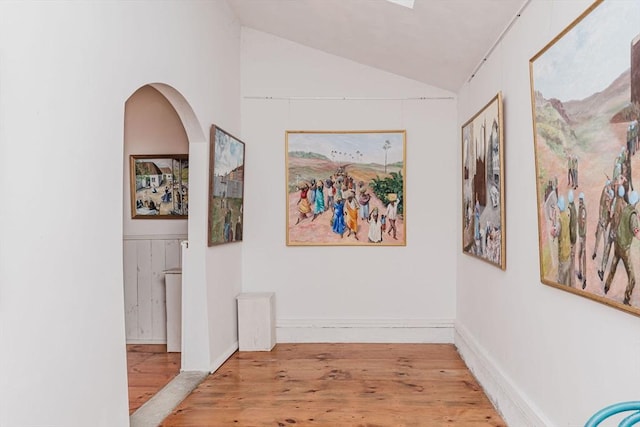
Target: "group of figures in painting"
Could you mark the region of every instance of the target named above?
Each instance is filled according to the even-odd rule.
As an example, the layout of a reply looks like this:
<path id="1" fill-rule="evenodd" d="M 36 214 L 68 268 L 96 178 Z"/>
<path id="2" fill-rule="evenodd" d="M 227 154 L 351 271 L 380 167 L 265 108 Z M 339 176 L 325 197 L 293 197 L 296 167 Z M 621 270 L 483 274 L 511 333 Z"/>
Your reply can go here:
<path id="1" fill-rule="evenodd" d="M 631 257 L 631 246 L 634 237 L 640 240 L 640 226 L 636 208 L 639 196 L 633 185 L 632 174 L 632 159 L 637 151 L 638 144 L 637 119 L 629 123 L 626 134 L 626 144 L 622 146 L 613 163 L 611 177 L 606 176 L 601 192 L 598 205 L 598 219 L 596 229 L 592 231 L 594 239 L 593 250 L 590 257 L 597 267 L 597 274 L 602 284 L 605 296 L 609 291 L 621 260 L 627 275 L 627 283 L 622 304 L 629 305 L 636 281 L 635 271 Z M 586 202 L 584 191 L 578 194 L 578 207 L 576 208 L 574 190 L 579 188 L 578 173 L 578 157 L 574 154 L 569 154 L 567 162 L 567 190 L 564 194 L 559 191 L 557 177 L 547 183 L 545 190 L 545 212 L 551 225 L 550 230 L 551 237 L 557 240 L 557 283 L 573 287 L 580 286 L 584 290 L 587 285 L 587 243 L 588 239 Z M 577 247 L 577 270 L 576 267 L 576 245 Z"/>
<path id="2" fill-rule="evenodd" d="M 220 233 L 219 240 L 225 242 L 242 241 L 242 200 L 239 201 L 239 206 L 237 214 L 234 214 L 234 209 L 229 199 L 225 197 L 219 197 L 220 211 L 224 213 L 223 220 L 222 229 Z M 214 204 L 218 201 L 214 199 Z"/>
<path id="3" fill-rule="evenodd" d="M 346 168 L 341 166 L 337 169 L 336 173 L 324 179 L 312 179 L 308 182 L 304 181 L 298 185 L 299 197 L 296 203 L 298 212 L 297 225 L 308 218 L 313 221 L 326 212 L 332 212 L 330 221 L 332 232 L 343 238 L 346 232 L 347 237 L 353 236 L 354 240 L 360 240 L 358 233 L 360 232 L 359 221 L 366 221 L 369 226 L 367 237 L 369 243 L 382 243 L 386 231 L 388 237 L 397 240 L 398 198 L 396 193 L 387 195 L 388 203 L 382 213 L 378 207 L 371 207 L 372 196 L 369 191 L 368 185 L 363 181 L 355 182 L 354 178 L 347 173 Z"/>
<path id="4" fill-rule="evenodd" d="M 465 201 L 465 214 L 464 221 L 465 228 L 469 230 L 474 238 L 467 240 L 468 244 L 465 249 L 470 253 L 496 264 L 500 264 L 501 256 L 501 228 L 499 224 L 494 222 L 486 217 L 496 217 L 499 213 L 496 205 L 487 206 L 486 204 L 481 205 L 479 196 L 476 193 L 475 202 L 473 205 L 470 200 Z M 497 187 L 490 187 L 494 189 Z M 483 214 L 485 217 L 483 221 Z"/>
<path id="5" fill-rule="evenodd" d="M 210 237 L 213 243 L 219 244 L 239 241 L 243 241 L 243 211 L 244 165 L 242 164 L 225 173 L 218 175 L 217 174 L 212 177 L 213 187 L 213 195 L 210 208 L 211 213 L 210 226 Z"/>
<path id="6" fill-rule="evenodd" d="M 167 214 L 178 215 L 183 215 L 183 210 L 186 211 L 187 203 L 187 190 L 186 186 L 179 187 L 178 184 L 163 181 L 159 187 L 150 187 L 138 189 L 136 196 L 136 209 L 138 213 L 144 213 L 148 215 L 160 214 L 160 212 L 166 211 Z M 176 194 L 174 204 L 174 194 Z M 164 189 L 161 188 L 164 184 Z"/>

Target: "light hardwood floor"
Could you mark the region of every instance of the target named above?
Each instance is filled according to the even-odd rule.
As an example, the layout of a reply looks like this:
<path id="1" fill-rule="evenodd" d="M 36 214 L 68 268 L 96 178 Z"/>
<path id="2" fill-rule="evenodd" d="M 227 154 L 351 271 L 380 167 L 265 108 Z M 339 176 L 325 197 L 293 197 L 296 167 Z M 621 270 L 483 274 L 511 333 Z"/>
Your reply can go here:
<path id="1" fill-rule="evenodd" d="M 437 344 L 279 344 L 270 352 L 237 352 L 180 404 L 173 413 L 161 425 L 165 427 L 270 426 L 284 427 L 321 426 L 339 427 L 464 426 L 472 427 L 505 426 L 505 424 L 459 356 L 453 345 Z"/>
<path id="2" fill-rule="evenodd" d="M 181 361 L 180 362 L 181 353 L 166 353 L 166 345 L 127 345 L 128 390 L 129 394 L 129 413 L 131 414 L 146 402 L 169 382 L 179 373 Z"/>

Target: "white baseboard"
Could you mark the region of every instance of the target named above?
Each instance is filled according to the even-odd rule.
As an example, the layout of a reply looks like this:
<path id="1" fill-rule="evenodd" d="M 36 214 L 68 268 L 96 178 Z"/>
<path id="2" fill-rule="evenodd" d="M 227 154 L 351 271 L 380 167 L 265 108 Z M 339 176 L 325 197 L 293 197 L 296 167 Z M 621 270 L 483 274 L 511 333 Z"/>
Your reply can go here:
<path id="1" fill-rule="evenodd" d="M 127 339 L 126 342 L 127 345 L 136 345 L 163 344 L 167 344 L 167 340 L 165 339 Z"/>
<path id="2" fill-rule="evenodd" d="M 455 344 L 461 356 L 484 390 L 487 395 L 503 418 L 508 426 L 529 427 L 544 427 L 553 425 L 542 413 L 522 392 L 500 368 L 463 325 L 455 323 Z"/>
<path id="3" fill-rule="evenodd" d="M 454 319 L 279 319 L 276 323 L 276 334 L 278 343 L 453 343 L 454 335 Z"/>
<path id="4" fill-rule="evenodd" d="M 238 350 L 239 346 L 238 341 L 235 341 L 227 350 L 223 352 L 221 356 L 214 360 L 211 364 L 210 373 L 214 373 L 222 364 Z"/>
<path id="5" fill-rule="evenodd" d="M 187 240 L 189 235 L 183 234 L 157 234 L 155 235 L 123 235 L 123 240 Z"/>

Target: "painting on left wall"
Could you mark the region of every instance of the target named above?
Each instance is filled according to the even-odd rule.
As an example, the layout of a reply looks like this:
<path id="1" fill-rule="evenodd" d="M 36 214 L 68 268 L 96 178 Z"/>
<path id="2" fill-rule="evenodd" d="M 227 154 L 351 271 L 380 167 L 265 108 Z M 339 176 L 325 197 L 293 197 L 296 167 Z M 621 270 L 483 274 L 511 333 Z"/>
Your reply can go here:
<path id="1" fill-rule="evenodd" d="M 173 155 L 130 155 L 130 180 L 131 210 L 133 219 L 184 219 L 188 218 L 189 174 L 189 160 L 187 154 L 177 154 Z"/>
<path id="2" fill-rule="evenodd" d="M 245 143 L 213 124 L 210 131 L 209 200 L 208 246 L 243 241 L 244 172 L 245 162 Z"/>

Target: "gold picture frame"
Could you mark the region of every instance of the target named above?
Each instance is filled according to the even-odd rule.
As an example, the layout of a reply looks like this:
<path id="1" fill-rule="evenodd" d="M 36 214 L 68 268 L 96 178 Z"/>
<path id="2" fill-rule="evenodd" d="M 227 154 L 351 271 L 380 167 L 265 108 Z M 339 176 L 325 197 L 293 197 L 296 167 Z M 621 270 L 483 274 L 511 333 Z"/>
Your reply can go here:
<path id="1" fill-rule="evenodd" d="M 131 213 L 132 219 L 188 219 L 189 183 L 188 179 L 189 163 L 189 156 L 185 154 L 130 155 L 130 187 Z"/>
<path id="2" fill-rule="evenodd" d="M 635 19 L 640 13 L 640 3 L 598 0 L 530 60 L 530 70 L 536 177 L 540 276 L 542 283 L 640 316 L 640 293 L 634 291 L 636 273 L 640 270 L 640 230 L 638 226 L 636 206 L 638 195 L 634 185 L 640 183 L 640 160 L 638 138 L 638 122 L 640 118 L 640 30 Z"/>
<path id="3" fill-rule="evenodd" d="M 286 206 L 287 246 L 406 246 L 406 130 L 346 131 L 295 131 L 286 131 Z"/>
<path id="4" fill-rule="evenodd" d="M 463 253 L 473 256 L 502 269 L 506 270 L 506 248 L 504 162 L 504 141 L 502 103 L 502 95 L 499 91 L 485 106 L 461 127 L 462 145 L 462 245 Z"/>

